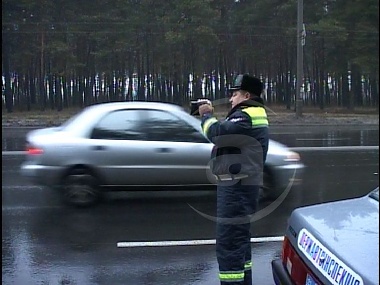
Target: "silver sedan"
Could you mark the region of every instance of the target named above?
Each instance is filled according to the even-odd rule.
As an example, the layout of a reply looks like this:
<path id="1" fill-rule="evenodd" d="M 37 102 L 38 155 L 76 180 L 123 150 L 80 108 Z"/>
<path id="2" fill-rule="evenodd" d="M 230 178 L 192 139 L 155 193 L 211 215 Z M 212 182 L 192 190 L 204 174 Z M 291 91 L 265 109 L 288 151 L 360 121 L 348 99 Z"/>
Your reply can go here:
<path id="1" fill-rule="evenodd" d="M 45 128 L 31 131 L 26 135 L 27 155 L 21 167 L 21 173 L 30 178 L 37 184 L 57 188 L 69 205 L 86 206 L 96 203 L 105 191 L 119 190 L 154 189 L 166 190 L 173 189 L 194 189 L 205 190 L 215 187 L 215 180 L 209 169 L 210 154 L 213 146 L 202 133 L 200 120 L 189 114 L 181 107 L 173 104 L 152 102 L 119 102 L 94 105 L 86 108 L 59 127 Z M 304 166 L 300 160 L 299 154 L 290 150 L 285 146 L 271 139 L 264 171 L 264 180 L 261 197 L 276 198 L 288 187 L 300 181 Z"/>

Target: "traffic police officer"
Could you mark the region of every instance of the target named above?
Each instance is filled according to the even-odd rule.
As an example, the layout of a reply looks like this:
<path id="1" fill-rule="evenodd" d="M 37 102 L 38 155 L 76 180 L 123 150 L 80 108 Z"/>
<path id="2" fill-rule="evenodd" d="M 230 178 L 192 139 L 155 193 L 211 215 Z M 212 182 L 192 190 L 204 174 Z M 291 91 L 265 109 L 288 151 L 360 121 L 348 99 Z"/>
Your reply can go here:
<path id="1" fill-rule="evenodd" d="M 263 177 L 263 168 L 268 148 L 268 121 L 261 94 L 263 90 L 263 84 L 259 79 L 247 74 L 242 74 L 237 76 L 231 89 L 232 95 L 229 101 L 232 107 L 224 121 L 218 121 L 213 115 L 213 107 L 209 104 L 199 105 L 199 113 L 202 118 L 202 128 L 204 133 L 208 138 L 215 145 L 212 152 L 211 169 L 217 180 L 217 214 L 216 237 L 216 252 L 219 269 L 220 285 L 252 285 L 252 279 L 251 242 L 250 221 L 257 208 L 259 193 Z"/>

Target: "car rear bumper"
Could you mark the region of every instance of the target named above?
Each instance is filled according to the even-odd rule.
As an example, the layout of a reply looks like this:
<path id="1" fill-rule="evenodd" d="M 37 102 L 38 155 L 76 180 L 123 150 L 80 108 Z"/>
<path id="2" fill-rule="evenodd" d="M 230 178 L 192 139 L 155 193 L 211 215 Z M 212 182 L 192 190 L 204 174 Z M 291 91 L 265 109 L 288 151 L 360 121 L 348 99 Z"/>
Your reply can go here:
<path id="1" fill-rule="evenodd" d="M 39 185 L 50 186 L 55 186 L 60 179 L 61 171 L 62 173 L 62 168 L 60 167 L 40 165 L 34 164 L 29 162 L 25 162 L 21 164 L 20 171 L 21 175 L 28 178 L 29 179 L 34 183 Z"/>
<path id="2" fill-rule="evenodd" d="M 271 264 L 272 266 L 272 272 L 274 281 L 276 285 L 294 285 L 294 283 L 292 282 L 288 273 L 283 265 L 282 260 L 280 259 L 275 259 L 277 260 L 272 260 Z"/>

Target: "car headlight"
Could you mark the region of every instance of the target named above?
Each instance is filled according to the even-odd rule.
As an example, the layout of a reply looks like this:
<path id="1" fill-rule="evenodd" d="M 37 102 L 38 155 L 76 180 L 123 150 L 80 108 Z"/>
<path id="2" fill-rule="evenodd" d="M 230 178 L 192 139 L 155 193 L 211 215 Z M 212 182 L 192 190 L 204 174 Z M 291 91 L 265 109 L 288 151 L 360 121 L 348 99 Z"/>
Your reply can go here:
<path id="1" fill-rule="evenodd" d="M 296 152 L 292 151 L 288 151 L 285 158 L 284 157 L 284 161 L 291 162 L 296 162 L 300 161 L 300 155 Z"/>

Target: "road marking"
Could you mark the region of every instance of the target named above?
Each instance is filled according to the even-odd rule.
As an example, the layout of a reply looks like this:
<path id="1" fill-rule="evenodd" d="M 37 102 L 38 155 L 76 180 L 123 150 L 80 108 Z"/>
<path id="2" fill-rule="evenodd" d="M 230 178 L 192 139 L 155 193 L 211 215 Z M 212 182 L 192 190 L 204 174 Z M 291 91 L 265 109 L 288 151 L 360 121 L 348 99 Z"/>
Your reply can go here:
<path id="1" fill-rule="evenodd" d="M 42 186 L 34 185 L 2 185 L 2 190 L 11 190 L 9 191 L 18 190 L 26 191 L 37 190 L 44 190 L 46 189 Z"/>
<path id="2" fill-rule="evenodd" d="M 18 129 L 18 130 L 23 129 L 31 129 L 44 128 L 44 126 L 42 125 L 37 125 L 33 126 L 2 126 L 2 129 L 9 129 L 13 130 Z"/>
<path id="3" fill-rule="evenodd" d="M 330 147 L 289 147 L 289 149 L 296 151 L 350 151 L 354 150 L 358 151 L 363 150 L 369 151 L 367 150 L 379 150 L 379 146 L 337 146 L 333 147 L 334 146 Z"/>
<path id="4" fill-rule="evenodd" d="M 350 138 L 296 138 L 297 141 L 337 141 L 350 140 Z"/>
<path id="5" fill-rule="evenodd" d="M 141 242 L 118 242 L 117 245 L 118 248 L 126 248 L 147 247 L 158 247 L 181 246 L 186 246 L 211 245 L 215 245 L 217 240 L 213 239 L 209 239 L 207 240 L 194 240 L 172 241 L 163 241 Z M 283 241 L 284 237 L 285 236 L 279 236 L 275 237 L 267 237 L 251 238 L 251 242 L 253 243 L 266 242 L 276 242 Z"/>
<path id="6" fill-rule="evenodd" d="M 25 155 L 26 153 L 26 151 L 2 151 L 2 156 L 18 155 Z"/>
<path id="7" fill-rule="evenodd" d="M 60 205 L 52 206 L 32 206 L 24 205 L 26 206 L 18 205 L 20 206 L 15 205 L 13 206 L 2 206 L 2 211 L 5 212 L 15 211 L 15 210 L 19 211 L 34 210 L 39 211 L 43 209 L 60 209 L 64 207 Z"/>

